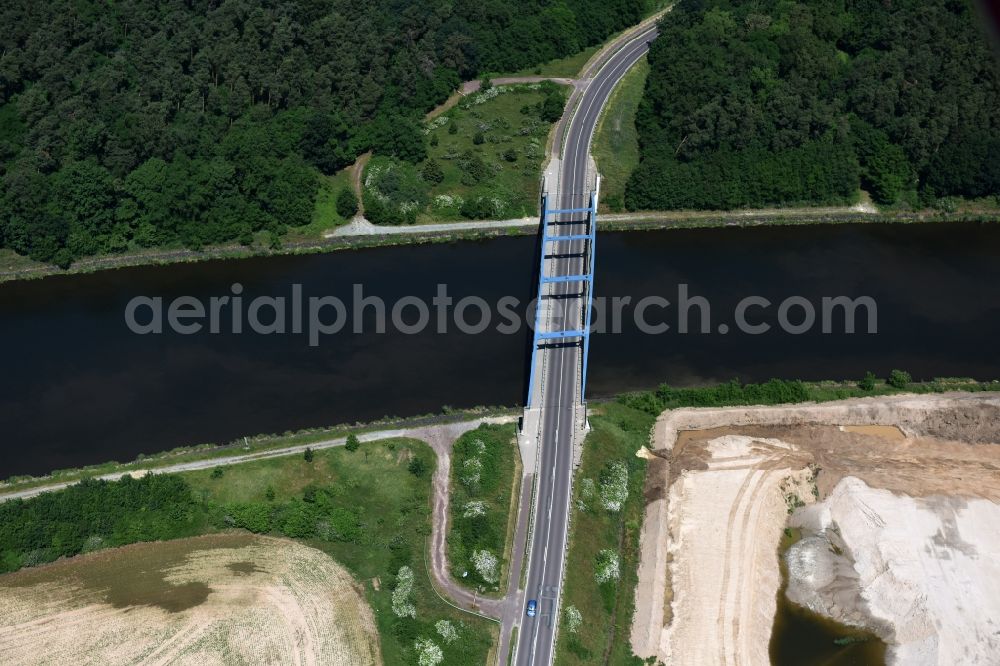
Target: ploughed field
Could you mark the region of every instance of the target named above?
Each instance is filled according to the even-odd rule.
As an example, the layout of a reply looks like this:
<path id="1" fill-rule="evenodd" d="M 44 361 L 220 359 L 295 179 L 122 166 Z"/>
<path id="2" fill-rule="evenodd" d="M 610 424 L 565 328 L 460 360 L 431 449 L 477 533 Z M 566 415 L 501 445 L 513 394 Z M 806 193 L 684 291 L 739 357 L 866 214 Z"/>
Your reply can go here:
<path id="1" fill-rule="evenodd" d="M 99 552 L 0 577 L 0 662 L 7 664 L 197 664 L 272 663 L 295 664 L 381 664 L 378 636 L 373 614 L 351 575 L 328 555 L 292 541 L 244 534 L 222 534 L 167 542 L 140 544 Z"/>

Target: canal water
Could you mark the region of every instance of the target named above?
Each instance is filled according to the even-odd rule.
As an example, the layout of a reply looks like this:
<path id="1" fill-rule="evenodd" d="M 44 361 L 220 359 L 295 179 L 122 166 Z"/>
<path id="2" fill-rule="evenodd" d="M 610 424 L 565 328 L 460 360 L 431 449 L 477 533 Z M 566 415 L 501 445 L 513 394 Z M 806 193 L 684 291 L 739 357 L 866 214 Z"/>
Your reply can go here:
<path id="1" fill-rule="evenodd" d="M 129 269 L 0 285 L 0 339 L 4 353 L 0 386 L 0 477 L 134 457 L 183 445 L 227 442 L 241 436 L 441 411 L 443 406 L 516 405 L 523 400 L 530 331 L 497 331 L 507 318 L 497 304 L 515 298 L 521 312 L 529 312 L 538 262 L 535 238 L 516 238 Z M 947 225 L 860 225 L 603 233 L 598 238 L 597 296 L 631 298 L 631 304 L 619 303 L 621 329 L 593 336 L 588 395 L 595 398 L 666 383 L 689 385 L 739 378 L 748 382 L 770 378 L 843 379 L 902 368 L 919 378 L 942 376 L 1000 377 L 1000 225 L 951 224 Z M 208 308 L 213 297 L 241 297 L 245 332 L 248 303 L 261 296 L 286 299 L 286 334 L 235 333 L 227 309 L 222 308 L 217 332 L 136 334 L 126 325 L 125 308 L 136 296 L 161 300 L 165 327 L 170 302 L 187 295 Z M 388 324 L 384 333 L 376 332 L 377 309 L 369 306 L 354 317 L 355 285 L 392 306 L 413 295 L 429 304 L 432 327 L 417 333 Z M 334 297 L 346 304 L 345 328 L 310 345 L 308 332 L 291 332 L 296 285 L 300 285 L 306 330 L 309 298 Z M 477 296 L 491 310 L 492 324 L 479 335 L 458 330 L 454 308 L 443 308 L 446 330 L 437 330 L 438 309 L 432 303 L 443 283 L 453 303 Z M 869 296 L 877 306 L 877 333 L 868 333 L 869 310 L 859 309 L 856 334 L 845 334 L 843 312 L 829 316 L 830 332 L 823 332 L 822 298 Z M 782 330 L 778 304 L 797 296 L 812 306 L 818 320 L 807 333 Z M 762 298 L 744 312 L 748 324 L 771 326 L 761 335 L 739 332 L 735 311 L 746 297 Z M 647 303 L 645 321 L 670 326 L 666 332 L 641 332 L 635 323 L 635 305 L 645 297 L 665 298 Z M 800 324 L 808 311 L 799 300 L 787 312 L 789 323 Z M 479 304 L 466 302 L 464 321 L 479 322 Z M 609 303 L 596 314 L 613 330 L 614 309 Z M 403 323 L 415 324 L 420 311 L 403 308 Z M 151 323 L 151 308 L 139 307 L 135 318 Z M 687 317 L 680 317 L 683 285 L 687 285 Z M 321 310 L 324 322 L 335 319 L 336 309 Z M 261 308 L 259 320 L 273 319 L 273 310 Z"/>

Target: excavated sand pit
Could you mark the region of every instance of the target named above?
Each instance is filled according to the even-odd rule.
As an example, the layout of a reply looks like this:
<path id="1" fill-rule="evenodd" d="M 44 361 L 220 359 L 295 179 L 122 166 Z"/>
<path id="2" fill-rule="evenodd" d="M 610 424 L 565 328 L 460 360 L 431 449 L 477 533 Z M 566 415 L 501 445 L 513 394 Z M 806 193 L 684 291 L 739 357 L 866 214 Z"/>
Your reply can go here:
<path id="1" fill-rule="evenodd" d="M 1000 649 L 1000 569 L 991 563 L 1000 561 L 1000 445 L 1000 395 L 950 394 L 939 396 L 902 396 L 783 407 L 678 410 L 664 413 L 657 421 L 651 446 L 657 458 L 649 466 L 639 579 L 631 638 L 634 652 L 643 657 L 655 655 L 667 664 L 769 664 L 768 651 L 781 579 L 777 547 L 792 510 L 807 534 L 838 541 L 842 562 L 817 565 L 808 573 L 841 573 L 826 590 L 835 603 L 813 607 L 836 620 L 871 629 L 889 644 L 889 662 L 904 664 L 990 663 Z M 968 612 L 957 610 L 953 589 L 988 579 L 980 589 L 993 596 L 974 597 Z"/>

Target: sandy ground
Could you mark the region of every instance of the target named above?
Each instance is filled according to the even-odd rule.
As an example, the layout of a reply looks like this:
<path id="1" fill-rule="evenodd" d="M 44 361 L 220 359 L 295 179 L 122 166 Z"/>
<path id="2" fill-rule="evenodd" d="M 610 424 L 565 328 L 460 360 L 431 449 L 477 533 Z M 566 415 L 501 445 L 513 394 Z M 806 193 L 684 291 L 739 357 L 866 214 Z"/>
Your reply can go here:
<path id="1" fill-rule="evenodd" d="M 192 664 L 271 663 L 294 664 L 380 664 L 381 658 L 373 613 L 348 572 L 324 553 L 287 540 L 241 535 L 221 535 L 163 543 L 143 544 L 101 552 L 0 577 L 0 664 Z"/>
<path id="2" fill-rule="evenodd" d="M 988 500 L 937 495 L 919 499 L 870 487 L 858 478 L 850 477 L 841 480 L 827 499 L 794 516 L 792 521 L 816 535 L 795 545 L 789 556 L 790 582 L 789 598 L 844 623 L 858 624 L 874 631 L 889 643 L 888 663 L 915 666 L 990 665 L 1000 661 L 1000 504 Z"/>
<path id="3" fill-rule="evenodd" d="M 791 505 L 812 503 L 814 495 L 824 499 L 844 477 L 854 476 L 874 487 L 915 496 L 942 495 L 977 497 L 1000 502 L 1000 449 L 984 443 L 1000 441 L 1000 397 L 988 394 L 948 394 L 939 396 L 899 396 L 797 406 L 677 410 L 664 413 L 656 422 L 651 447 L 658 459 L 651 461 L 645 490 L 647 509 L 642 529 L 640 566 L 631 639 L 634 652 L 643 657 L 655 655 L 668 664 L 765 664 L 780 577 L 776 548 Z"/>

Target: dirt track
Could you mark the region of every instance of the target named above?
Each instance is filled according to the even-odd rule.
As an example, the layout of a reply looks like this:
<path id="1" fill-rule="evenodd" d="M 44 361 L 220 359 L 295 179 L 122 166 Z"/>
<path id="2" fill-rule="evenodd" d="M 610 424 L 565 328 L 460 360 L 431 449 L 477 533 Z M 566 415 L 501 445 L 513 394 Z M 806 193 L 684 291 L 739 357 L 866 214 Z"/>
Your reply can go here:
<path id="1" fill-rule="evenodd" d="M 641 656 L 655 655 L 672 664 L 765 664 L 780 575 L 775 549 L 788 514 L 788 503 L 812 503 L 814 481 L 819 498 L 825 497 L 843 477 L 854 476 L 871 486 L 915 496 L 964 495 L 1000 502 L 1000 448 L 985 443 L 1000 442 L 1000 398 L 994 394 L 951 394 L 939 396 L 903 396 L 784 407 L 679 410 L 662 414 L 656 423 L 652 445 L 655 451 L 646 486 L 647 510 L 642 533 L 642 553 L 632 634 L 632 649 Z M 868 425 L 899 426 L 874 430 L 844 427 Z"/>

